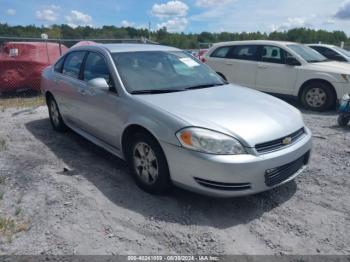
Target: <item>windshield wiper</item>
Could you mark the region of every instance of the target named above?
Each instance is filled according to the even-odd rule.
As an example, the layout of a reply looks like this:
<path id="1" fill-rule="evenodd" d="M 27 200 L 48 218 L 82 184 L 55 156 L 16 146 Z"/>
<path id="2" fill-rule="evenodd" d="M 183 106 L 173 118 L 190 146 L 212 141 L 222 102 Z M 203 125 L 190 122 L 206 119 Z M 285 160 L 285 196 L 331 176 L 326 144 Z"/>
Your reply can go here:
<path id="1" fill-rule="evenodd" d="M 185 88 L 187 90 L 191 90 L 200 89 L 213 87 L 225 85 L 226 84 L 201 84 L 203 85 L 198 85 Z"/>
<path id="2" fill-rule="evenodd" d="M 158 94 L 167 93 L 180 92 L 185 90 L 183 89 L 150 89 L 148 90 L 139 90 L 131 91 L 130 94 Z"/>

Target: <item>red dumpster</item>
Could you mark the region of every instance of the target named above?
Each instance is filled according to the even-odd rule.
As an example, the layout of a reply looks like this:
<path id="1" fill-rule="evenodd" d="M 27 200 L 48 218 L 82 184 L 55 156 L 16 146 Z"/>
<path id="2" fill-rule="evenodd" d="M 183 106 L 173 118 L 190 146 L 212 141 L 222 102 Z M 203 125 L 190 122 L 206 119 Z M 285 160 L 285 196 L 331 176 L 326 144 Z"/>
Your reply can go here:
<path id="1" fill-rule="evenodd" d="M 5 92 L 20 91 L 29 89 L 39 91 L 40 89 L 40 80 L 43 69 L 52 64 L 60 57 L 60 48 L 59 44 L 55 43 L 29 42 L 7 42 L 2 45 L 0 49 L 0 93 Z M 67 46 L 61 45 L 61 50 L 62 54 L 68 50 Z"/>

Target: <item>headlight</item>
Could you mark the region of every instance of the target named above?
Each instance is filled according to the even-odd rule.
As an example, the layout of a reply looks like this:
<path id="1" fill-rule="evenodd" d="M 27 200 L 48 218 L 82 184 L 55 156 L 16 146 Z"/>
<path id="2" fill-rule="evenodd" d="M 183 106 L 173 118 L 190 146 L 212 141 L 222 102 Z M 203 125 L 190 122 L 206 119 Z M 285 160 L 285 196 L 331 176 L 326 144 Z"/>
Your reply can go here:
<path id="1" fill-rule="evenodd" d="M 350 82 L 350 75 L 345 74 L 341 74 L 341 76 L 346 82 Z"/>
<path id="2" fill-rule="evenodd" d="M 186 128 L 177 132 L 176 135 L 183 147 L 193 150 L 212 154 L 225 155 L 233 155 L 246 154 L 245 150 L 239 141 L 227 135 L 217 132 L 201 128 Z"/>

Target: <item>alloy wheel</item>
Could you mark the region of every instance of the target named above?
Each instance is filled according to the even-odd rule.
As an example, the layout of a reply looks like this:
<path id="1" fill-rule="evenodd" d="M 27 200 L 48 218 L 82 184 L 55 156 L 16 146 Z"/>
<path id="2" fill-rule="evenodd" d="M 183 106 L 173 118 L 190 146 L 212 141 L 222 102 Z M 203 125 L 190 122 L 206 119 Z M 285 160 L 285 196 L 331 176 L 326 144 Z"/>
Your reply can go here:
<path id="1" fill-rule="evenodd" d="M 59 116 L 60 118 L 59 113 L 56 103 L 53 101 L 51 101 L 50 106 L 50 111 L 52 120 L 55 126 L 59 126 L 60 121 Z"/>
<path id="2" fill-rule="evenodd" d="M 141 143 L 136 144 L 133 151 L 133 158 L 134 166 L 136 173 L 145 184 L 150 185 L 154 184 L 156 181 L 158 177 L 159 172 L 158 163 L 156 156 L 154 152 L 150 146 L 143 142 L 139 142 Z"/>

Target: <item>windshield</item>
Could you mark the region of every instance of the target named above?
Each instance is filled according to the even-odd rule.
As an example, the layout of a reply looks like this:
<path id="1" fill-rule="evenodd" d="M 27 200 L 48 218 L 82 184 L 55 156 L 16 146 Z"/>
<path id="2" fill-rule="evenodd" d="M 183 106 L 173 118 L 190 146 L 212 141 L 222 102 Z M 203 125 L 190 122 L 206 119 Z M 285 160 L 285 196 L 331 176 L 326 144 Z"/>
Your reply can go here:
<path id="1" fill-rule="evenodd" d="M 313 49 L 307 46 L 298 44 L 294 44 L 292 45 L 288 45 L 288 47 L 298 54 L 300 56 L 309 63 L 314 63 L 327 61 L 327 58 L 322 55 Z"/>
<path id="2" fill-rule="evenodd" d="M 346 50 L 336 46 L 334 46 L 334 50 L 335 49 L 342 54 L 349 58 L 350 58 L 350 52 Z"/>
<path id="3" fill-rule="evenodd" d="M 211 69 L 183 51 L 168 52 L 158 51 L 142 51 L 138 52 L 112 53 L 112 56 L 117 67 L 123 82 L 128 92 L 133 93 L 150 92 L 183 91 L 187 89 L 204 88 L 225 84 L 223 80 Z"/>

